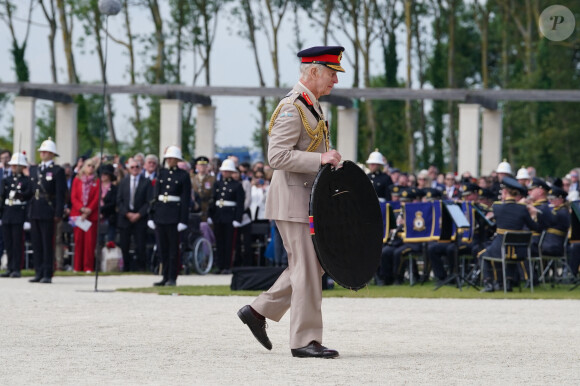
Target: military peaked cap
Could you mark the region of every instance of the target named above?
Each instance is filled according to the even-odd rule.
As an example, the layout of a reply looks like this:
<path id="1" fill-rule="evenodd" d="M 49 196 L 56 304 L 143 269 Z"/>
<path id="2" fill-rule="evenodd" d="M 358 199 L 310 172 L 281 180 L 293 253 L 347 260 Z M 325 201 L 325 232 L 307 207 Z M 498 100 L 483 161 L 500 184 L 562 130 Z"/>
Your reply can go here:
<path id="1" fill-rule="evenodd" d="M 344 72 L 346 71 L 341 67 L 340 62 L 342 58 L 342 52 L 344 51 L 344 47 L 340 46 L 315 46 L 298 52 L 297 56 L 301 58 L 301 63 L 308 63 L 321 64 L 335 71 Z"/>
<path id="2" fill-rule="evenodd" d="M 518 190 L 523 196 L 527 195 L 527 189 L 522 185 L 515 179 L 511 177 L 507 176 L 504 176 L 501 183 L 502 187 L 506 187 L 505 188 Z"/>
<path id="3" fill-rule="evenodd" d="M 552 186 L 549 192 L 548 193 L 549 196 L 556 197 L 566 198 L 568 194 L 565 190 L 556 186 Z"/>
<path id="4" fill-rule="evenodd" d="M 545 190 L 545 191 L 549 191 L 550 190 L 550 186 L 542 179 L 537 177 L 533 177 L 532 182 L 530 188 L 541 188 Z"/>

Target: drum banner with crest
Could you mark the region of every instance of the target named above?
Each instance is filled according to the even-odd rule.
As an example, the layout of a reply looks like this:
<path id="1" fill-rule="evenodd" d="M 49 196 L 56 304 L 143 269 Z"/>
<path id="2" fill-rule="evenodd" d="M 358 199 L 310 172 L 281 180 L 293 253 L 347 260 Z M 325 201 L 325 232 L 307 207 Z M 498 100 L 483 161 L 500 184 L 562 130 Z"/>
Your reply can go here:
<path id="1" fill-rule="evenodd" d="M 422 242 L 426 242 L 434 240 L 434 211 L 432 202 L 420 202 L 418 203 L 404 203 L 402 207 L 405 223 L 403 238 L 404 243 Z"/>

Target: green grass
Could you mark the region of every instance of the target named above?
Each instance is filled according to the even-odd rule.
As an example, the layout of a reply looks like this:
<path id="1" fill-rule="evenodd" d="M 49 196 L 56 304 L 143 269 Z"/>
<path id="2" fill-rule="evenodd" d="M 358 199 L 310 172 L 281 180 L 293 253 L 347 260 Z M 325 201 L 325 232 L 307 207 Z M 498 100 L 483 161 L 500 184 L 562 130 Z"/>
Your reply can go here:
<path id="1" fill-rule="evenodd" d="M 516 287 L 512 293 L 504 294 L 502 290 L 491 293 L 481 293 L 472 288 L 465 288 L 461 291 L 454 287 L 446 286 L 434 291 L 435 283 L 426 283 L 422 285 L 411 286 L 407 285 L 378 287 L 374 285 L 370 285 L 356 292 L 338 286 L 331 290 L 323 290 L 323 297 L 330 298 L 441 298 L 476 299 L 575 299 L 580 300 L 580 287 L 573 291 L 569 291 L 572 285 L 557 284 L 553 289 L 550 285 L 535 287 L 533 295 L 529 289 L 522 288 L 521 293 Z M 158 287 L 120 289 L 119 291 L 147 293 L 154 293 L 162 295 L 207 296 L 256 296 L 262 291 L 232 291 L 229 286 L 192 286 Z"/>
<path id="2" fill-rule="evenodd" d="M 81 276 L 93 276 L 96 274 L 93 272 L 88 274 L 84 272 L 63 271 L 59 270 L 54 272 L 54 276 L 60 277 Z M 108 276 L 131 275 L 141 275 L 146 273 L 144 272 L 103 272 L 99 271 L 99 276 Z M 22 277 L 35 277 L 35 270 L 22 270 L 21 273 Z"/>
<path id="3" fill-rule="evenodd" d="M 580 300 L 580 287 L 571 292 L 572 284 L 556 284 L 553 288 L 550 284 L 535 286 L 533 295 L 529 289 L 522 288 L 521 293 L 516 287 L 512 293 L 504 294 L 502 290 L 491 293 L 481 293 L 470 287 L 465 287 L 461 290 L 451 286 L 445 286 L 435 291 L 435 282 L 428 282 L 422 285 L 418 284 L 413 286 L 406 285 L 378 287 L 372 284 L 357 291 L 348 290 L 336 285 L 334 289 L 323 291 L 323 297 L 332 298 L 446 298 L 469 299 L 567 299 Z M 187 286 L 165 287 L 153 287 L 119 289 L 118 291 L 145 293 L 152 293 L 162 295 L 171 295 L 176 294 L 186 296 L 256 296 L 263 291 L 232 291 L 228 285 L 214 286 Z M 56 271 L 54 276 L 94 276 L 94 273 L 88 274 L 83 272 L 61 271 Z M 114 272 L 98 273 L 103 276 L 128 275 L 134 274 L 139 275 L 144 274 L 140 272 L 132 273 Z M 34 270 L 22 270 L 22 277 L 34 277 Z"/>

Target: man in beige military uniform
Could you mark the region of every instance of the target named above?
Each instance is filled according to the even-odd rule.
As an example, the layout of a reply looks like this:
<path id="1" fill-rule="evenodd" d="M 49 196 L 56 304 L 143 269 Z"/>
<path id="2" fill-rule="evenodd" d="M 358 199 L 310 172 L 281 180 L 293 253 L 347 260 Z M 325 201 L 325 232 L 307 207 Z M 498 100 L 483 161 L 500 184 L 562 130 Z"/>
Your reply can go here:
<path id="1" fill-rule="evenodd" d="M 275 220 L 288 254 L 288 267 L 270 289 L 257 297 L 253 303 L 239 310 L 238 315 L 264 347 L 271 349 L 272 345 L 265 332 L 265 318 L 278 322 L 290 307 L 290 346 L 292 355 L 296 357 L 314 357 L 333 358 L 338 356 L 338 352 L 321 346 L 323 327 L 321 311 L 322 291 L 321 279 L 323 271 L 318 261 L 310 235 L 308 215 L 309 201 L 312 185 L 320 166 L 328 163 L 336 167 L 342 158 L 338 152 L 329 148 L 328 129 L 318 99 L 324 95 L 328 95 L 338 81 L 337 71 L 344 72 L 340 62 L 344 47 L 311 47 L 298 53 L 298 57 L 302 58 L 300 80 L 289 94 L 280 102 L 271 119 L 268 158 L 270 165 L 275 169 L 266 203 L 266 217 Z"/>

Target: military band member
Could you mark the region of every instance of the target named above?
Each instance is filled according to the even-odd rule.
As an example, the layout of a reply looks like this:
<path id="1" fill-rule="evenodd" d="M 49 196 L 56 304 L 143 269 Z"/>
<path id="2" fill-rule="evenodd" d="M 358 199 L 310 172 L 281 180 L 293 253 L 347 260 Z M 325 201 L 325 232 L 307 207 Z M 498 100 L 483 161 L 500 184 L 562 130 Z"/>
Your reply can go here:
<path id="1" fill-rule="evenodd" d="M 62 219 L 65 200 L 67 192 L 66 180 L 63 168 L 55 164 L 53 158 L 58 155 L 56 151 L 56 144 L 49 138 L 43 142 L 38 150 L 42 161 L 40 165 L 30 167 L 29 175 L 31 180 L 33 196 L 29 206 L 29 217 L 31 225 L 31 237 L 34 260 L 35 276 L 30 282 L 51 283 L 54 266 L 55 227 Z"/>
<path id="2" fill-rule="evenodd" d="M 527 208 L 526 204 L 520 202 L 521 198 L 526 195 L 527 189 L 520 184 L 513 178 L 505 175 L 502 180 L 502 194 L 503 202 L 497 202 L 493 204 L 493 212 L 497 227 L 496 232 L 496 236 L 492 241 L 489 247 L 483 251 L 483 256 L 489 256 L 496 257 L 501 256 L 502 240 L 501 235 L 508 231 L 518 231 L 527 228 L 533 231 L 537 231 L 539 225 L 532 218 L 528 210 L 535 211 Z M 494 281 L 499 282 L 504 280 L 500 277 L 502 268 L 498 269 L 490 261 L 484 260 L 484 287 L 483 292 L 492 292 L 495 290 Z M 506 291 L 512 291 L 513 282 L 516 276 L 516 266 L 513 264 L 507 264 L 506 269 Z M 506 259 L 523 259 L 523 251 L 516 249 L 508 251 L 506 255 Z"/>
<path id="3" fill-rule="evenodd" d="M 459 255 L 470 255 L 473 248 L 473 242 L 465 242 L 460 240 L 458 243 L 430 243 L 428 249 L 428 258 L 432 266 L 433 272 L 436 278 L 440 281 L 446 280 L 447 274 L 444 268 L 444 258 L 448 262 L 448 266 L 451 266 L 455 257 L 455 252 Z M 474 202 L 477 200 L 479 187 L 472 183 L 468 182 L 461 185 L 460 190 L 463 201 L 468 202 Z"/>
<path id="4" fill-rule="evenodd" d="M 213 189 L 213 196 L 212 203 L 209 210 L 209 217 L 213 226 L 216 242 L 217 266 L 220 274 L 226 274 L 231 273 L 234 241 L 234 229 L 240 227 L 244 210 L 245 192 L 240 181 L 236 181 L 232 175 L 237 172 L 233 159 L 225 159 L 219 170 L 222 175 L 222 179 L 215 182 Z"/>
<path id="5" fill-rule="evenodd" d="M 383 169 L 385 165 L 384 159 L 381 153 L 376 148 L 375 151 L 370 154 L 366 163 L 369 170 L 368 176 L 376 192 L 380 202 L 391 201 L 391 195 L 390 188 L 393 183 L 390 176 L 383 172 Z"/>
<path id="6" fill-rule="evenodd" d="M 28 202 L 32 195 L 32 189 L 29 177 L 22 173 L 27 164 L 25 155 L 21 153 L 14 153 L 8 164 L 13 172 L 10 175 L 2 180 L 3 184 L 0 200 L 0 207 L 2 230 L 8 260 L 7 271 L 0 276 L 16 278 L 21 277 L 21 269 L 24 245 L 24 236 L 23 225 L 27 219 Z"/>
<path id="7" fill-rule="evenodd" d="M 322 269 L 317 259 L 310 233 L 309 218 L 309 200 L 313 182 L 321 165 L 328 164 L 336 167 L 341 159 L 340 153 L 330 149 L 328 126 L 318 100 L 321 96 L 329 94 L 338 81 L 337 71 L 343 72 L 340 61 L 344 47 L 311 47 L 298 53 L 302 60 L 300 80 L 280 103 L 271 118 L 268 157 L 270 165 L 275 169 L 266 203 L 266 217 L 275 220 L 288 253 L 288 267 L 269 290 L 263 293 L 251 304 L 239 310 L 238 315 L 264 347 L 271 349 L 272 345 L 265 331 L 265 317 L 278 322 L 291 307 L 290 324 L 290 347 L 293 357 L 312 357 L 333 358 L 339 355 L 337 351 L 329 349 L 322 345 L 323 326 L 321 309 L 322 295 Z"/>
<path id="8" fill-rule="evenodd" d="M 528 199 L 537 210 L 537 214 L 538 230 L 533 233 L 531 248 L 532 256 L 538 256 L 538 246 L 541 233 L 549 228 L 553 220 L 550 206 L 547 197 L 551 187 L 543 180 L 534 176 L 530 185 Z"/>
<path id="9" fill-rule="evenodd" d="M 164 153 L 164 161 L 165 167 L 161 168 L 154 188 L 152 218 L 148 223 L 151 228 L 155 228 L 158 236 L 158 248 L 162 264 L 163 279 L 159 282 L 154 283 L 155 286 L 175 286 L 179 269 L 178 263 L 180 232 L 186 230 L 189 219 L 189 209 L 191 197 L 191 183 L 189 175 L 186 171 L 177 167 L 178 161 L 183 161 L 181 149 L 176 146 L 169 146 Z"/>
<path id="10" fill-rule="evenodd" d="M 550 215 L 553 217 L 549 227 L 547 228 L 542 245 L 542 254 L 550 256 L 564 256 L 564 242 L 570 227 L 570 214 L 566 199 L 568 193 L 561 188 L 553 185 L 548 193 L 548 198 L 550 202 Z"/>

